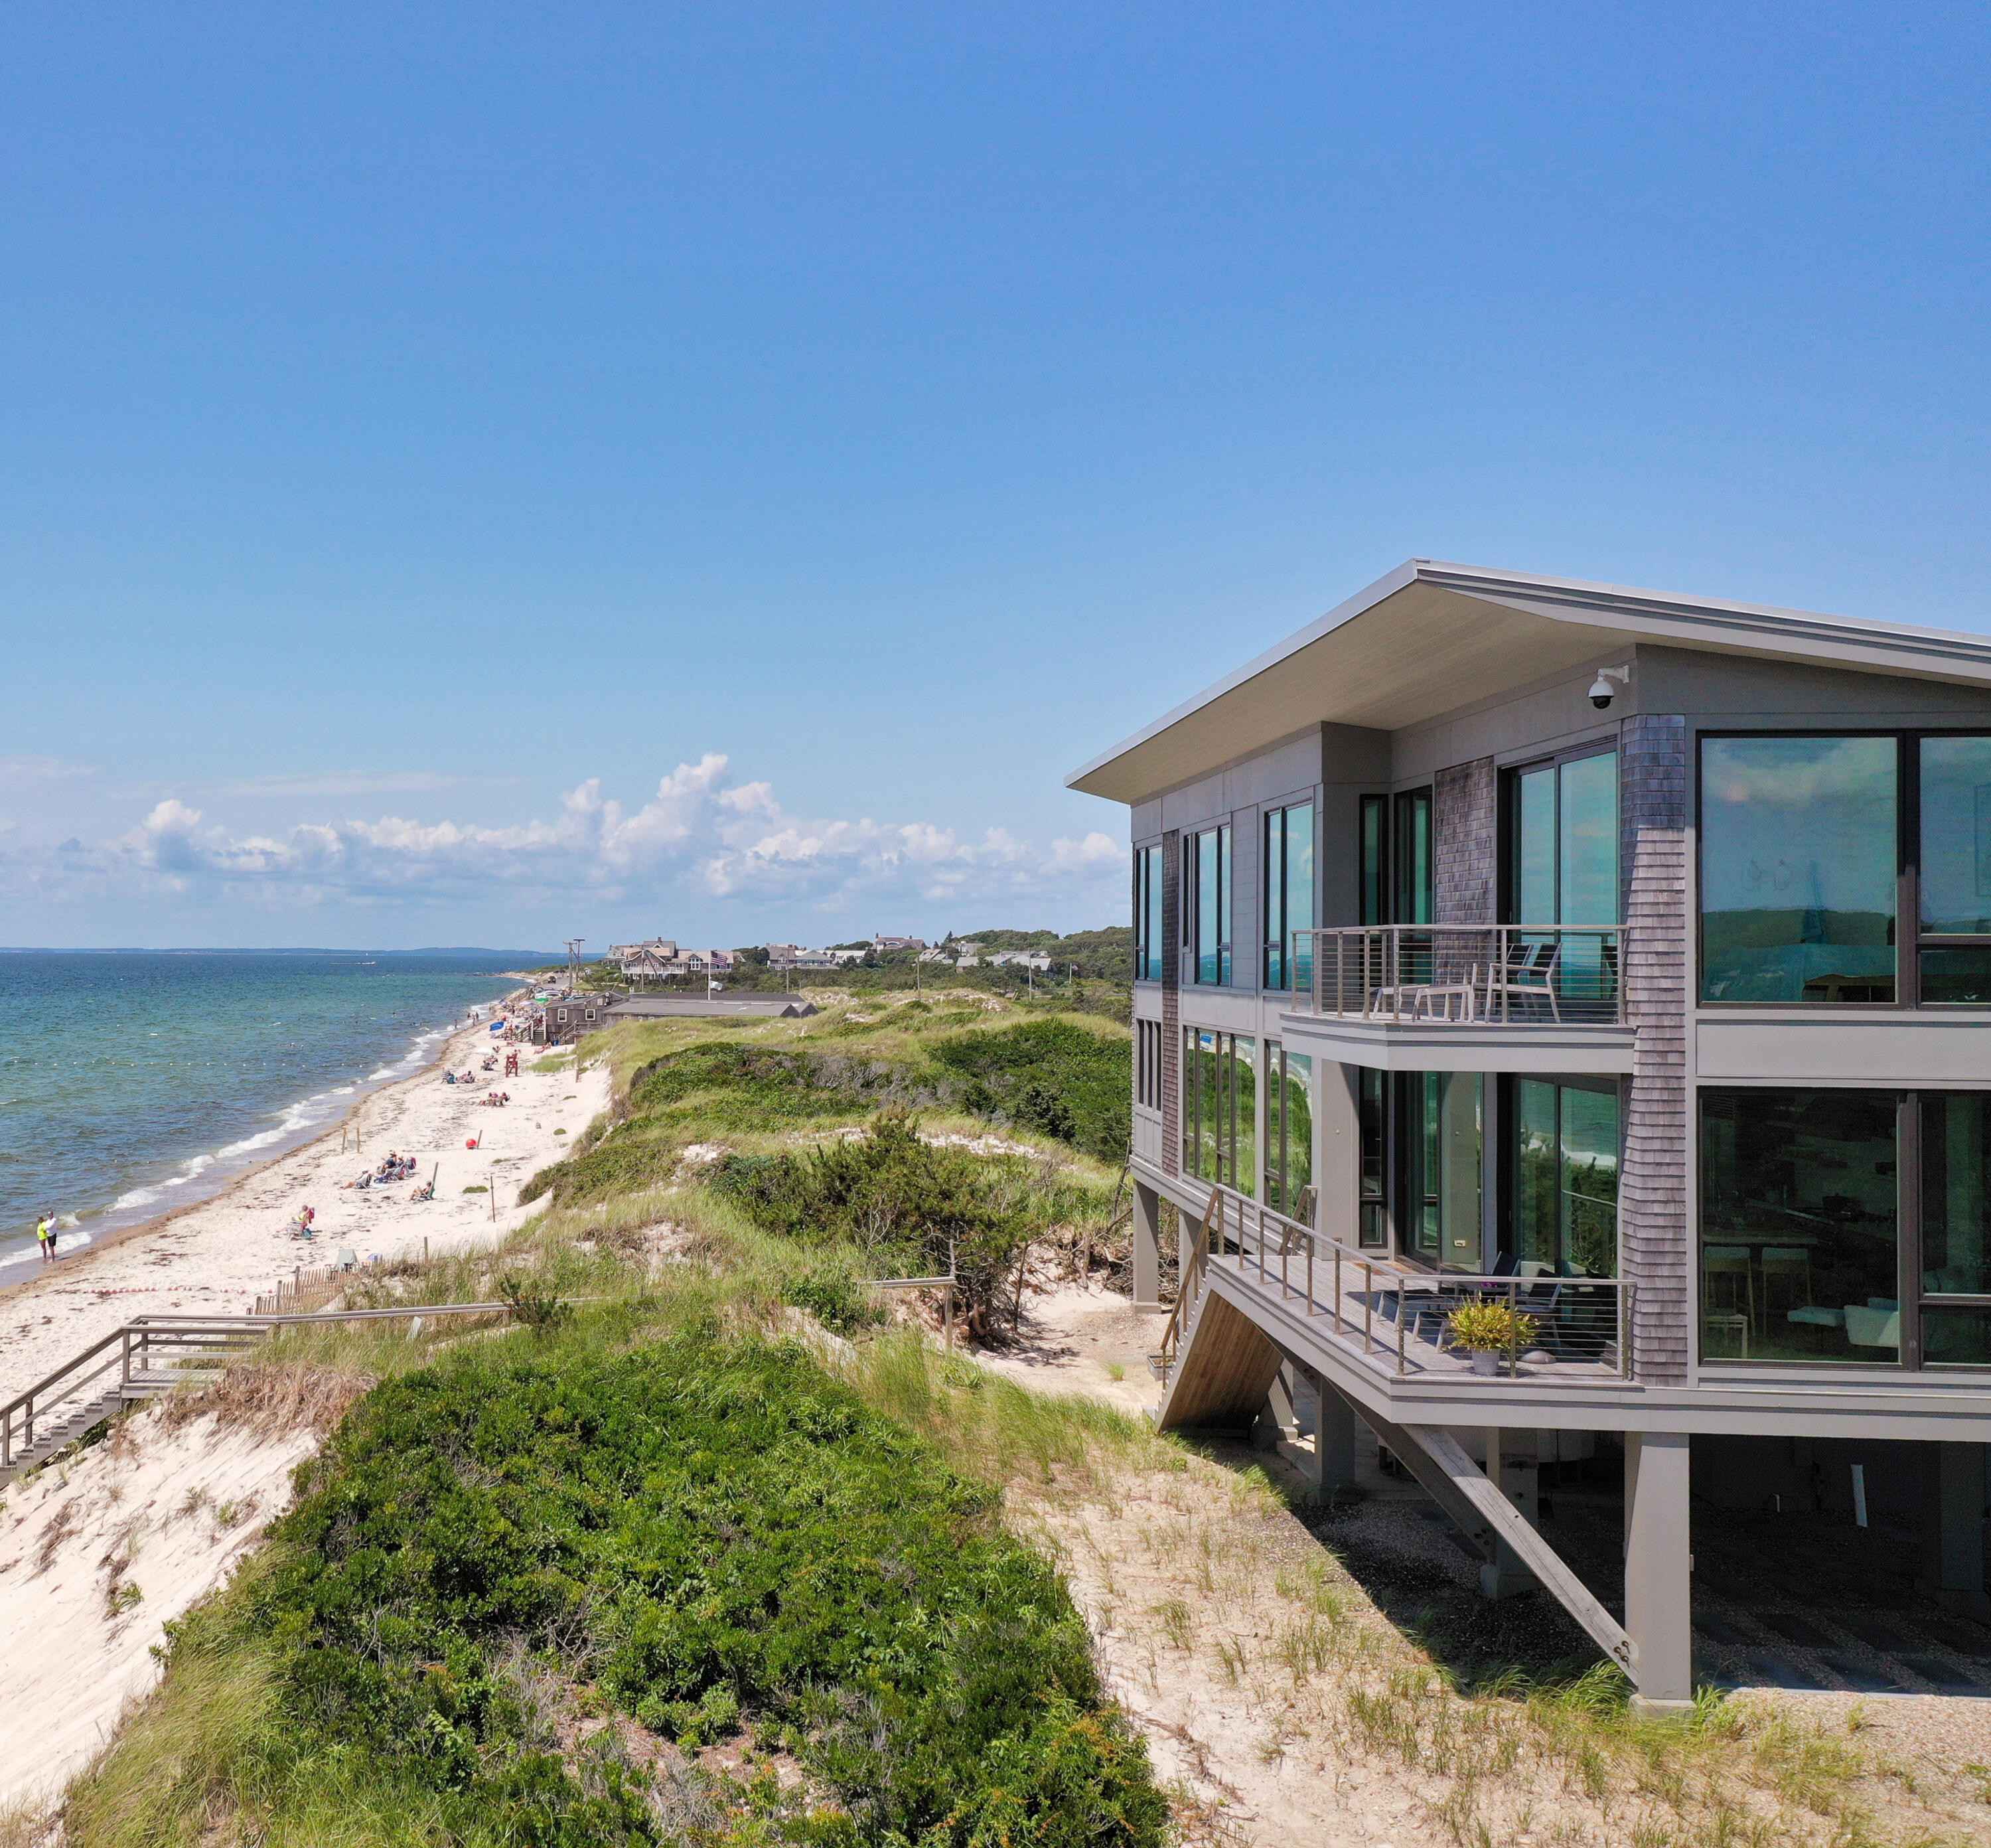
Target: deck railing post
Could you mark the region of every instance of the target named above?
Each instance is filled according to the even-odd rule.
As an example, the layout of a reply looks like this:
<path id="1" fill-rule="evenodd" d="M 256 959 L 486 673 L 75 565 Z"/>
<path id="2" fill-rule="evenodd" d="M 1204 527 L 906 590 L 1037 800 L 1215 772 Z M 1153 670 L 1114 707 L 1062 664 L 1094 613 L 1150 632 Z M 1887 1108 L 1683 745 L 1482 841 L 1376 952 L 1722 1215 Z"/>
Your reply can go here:
<path id="1" fill-rule="evenodd" d="M 1401 1281 L 1397 1293 L 1396 1326 L 1397 1372 L 1400 1377 L 1405 1371 L 1405 1288 Z"/>
<path id="2" fill-rule="evenodd" d="M 1364 1285 L 1364 1357 L 1372 1351 L 1374 1290 L 1373 1264 L 1363 1260 Z"/>

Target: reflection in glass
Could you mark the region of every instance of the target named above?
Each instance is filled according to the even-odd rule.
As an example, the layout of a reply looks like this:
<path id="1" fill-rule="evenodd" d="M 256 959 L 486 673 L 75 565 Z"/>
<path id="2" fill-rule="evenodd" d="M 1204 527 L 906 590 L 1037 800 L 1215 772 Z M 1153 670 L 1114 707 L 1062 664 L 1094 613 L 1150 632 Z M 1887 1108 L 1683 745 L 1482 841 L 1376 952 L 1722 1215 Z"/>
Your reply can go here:
<path id="1" fill-rule="evenodd" d="M 1613 751 L 1567 761 L 1560 767 L 1559 913 L 1556 922 L 1608 926 L 1617 922 L 1618 904 L 1617 759 Z"/>
<path id="2" fill-rule="evenodd" d="M 1891 737 L 1763 737 L 1704 739 L 1701 761 L 1701 874 L 1703 999 L 1729 1002 L 1889 1002 L 1895 998 L 1896 746 Z"/>
<path id="3" fill-rule="evenodd" d="M 1359 1068 L 1358 1111 L 1360 1142 L 1360 1169 L 1358 1241 L 1363 1249 L 1383 1249 L 1387 1246 L 1386 1179 L 1386 1073 L 1374 1068 Z"/>
<path id="4" fill-rule="evenodd" d="M 1313 809 L 1309 803 L 1265 815 L 1262 849 L 1265 930 L 1263 980 L 1265 988 L 1276 989 L 1311 985 L 1311 938 L 1295 941 L 1294 934 L 1312 930 L 1313 924 Z"/>
<path id="5" fill-rule="evenodd" d="M 1991 934 L 1991 737 L 1925 738 L 1920 741 L 1920 904 L 1922 931 L 1932 934 Z"/>
<path id="6" fill-rule="evenodd" d="M 1394 856 L 1395 917 L 1390 921 L 1403 924 L 1428 923 L 1433 917 L 1433 870 L 1431 835 L 1432 793 L 1428 789 L 1401 794 L 1395 798 L 1395 836 Z"/>
<path id="7" fill-rule="evenodd" d="M 1152 846 L 1138 849 L 1134 856 L 1135 977 L 1136 980 L 1162 980 L 1162 849 Z"/>
<path id="8" fill-rule="evenodd" d="M 1387 797 L 1373 795 L 1362 798 L 1360 827 L 1360 923 L 1365 924 L 1387 923 Z"/>
<path id="9" fill-rule="evenodd" d="M 1232 977 L 1230 930 L 1231 828 L 1227 824 L 1200 832 L 1195 836 L 1193 859 L 1194 979 L 1198 983 L 1228 986 Z"/>
<path id="10" fill-rule="evenodd" d="M 1701 1256 L 1703 1357 L 1895 1363 L 1900 1343 L 1896 1105 L 1894 1094 L 1862 1090 L 1703 1090 Z"/>
<path id="11" fill-rule="evenodd" d="M 1303 1198 L 1311 1184 L 1312 1060 L 1311 1056 L 1287 1052 L 1277 1041 L 1268 1041 L 1266 1050 L 1266 1203 L 1277 1210 L 1312 1224 L 1310 1202 Z"/>
<path id="12" fill-rule="evenodd" d="M 1482 1152 L 1483 1077 L 1479 1074 L 1421 1073 L 1406 1075 L 1404 1094 L 1407 1116 L 1405 1143 L 1408 1159 L 1407 1250 L 1429 1263 L 1474 1272 L 1480 1268 L 1482 1241 Z"/>
<path id="13" fill-rule="evenodd" d="M 1991 1271 L 1986 1249 L 1986 1175 L 1991 1169 L 1991 1094 L 1979 1093 L 1926 1094 L 1921 1101 L 1922 1288 L 1927 1295 L 1991 1295 Z"/>
<path id="14" fill-rule="evenodd" d="M 1540 1264 L 1557 1275 L 1612 1277 L 1617 1274 L 1617 1210 L 1618 1167 L 1618 1101 L 1616 1093 L 1535 1080 L 1515 1081 L 1516 1154 L 1513 1247 L 1517 1261 Z"/>
<path id="15" fill-rule="evenodd" d="M 1921 1338 L 1925 1363 L 1930 1366 L 1959 1365 L 1980 1367 L 1991 1366 L 1991 1308 L 1928 1305 L 1921 1311 Z"/>
<path id="16" fill-rule="evenodd" d="M 1182 1119 L 1183 1172 L 1221 1183 L 1249 1196 L 1255 1192 L 1256 1172 L 1254 1040 L 1244 1037 L 1186 1027 L 1183 1030 Z"/>
<path id="17" fill-rule="evenodd" d="M 1516 921 L 1523 924 L 1553 924 L 1557 922 L 1556 774 L 1553 765 L 1521 774 L 1515 780 Z"/>
<path id="18" fill-rule="evenodd" d="M 1919 951 L 1920 992 L 1923 1004 L 1991 1005 L 1991 947 L 1925 948 Z"/>

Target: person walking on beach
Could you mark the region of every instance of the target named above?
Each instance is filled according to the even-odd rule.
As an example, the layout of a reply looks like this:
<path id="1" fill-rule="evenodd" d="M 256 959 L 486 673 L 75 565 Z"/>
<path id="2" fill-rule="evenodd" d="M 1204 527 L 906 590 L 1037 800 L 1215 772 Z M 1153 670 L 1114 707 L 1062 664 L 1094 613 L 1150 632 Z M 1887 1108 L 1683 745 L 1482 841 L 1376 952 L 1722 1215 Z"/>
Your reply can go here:
<path id="1" fill-rule="evenodd" d="M 42 1258 L 45 1262 L 53 1261 L 55 1252 L 56 1230 L 55 1215 L 45 1210 L 38 1220 L 36 1230 Z"/>

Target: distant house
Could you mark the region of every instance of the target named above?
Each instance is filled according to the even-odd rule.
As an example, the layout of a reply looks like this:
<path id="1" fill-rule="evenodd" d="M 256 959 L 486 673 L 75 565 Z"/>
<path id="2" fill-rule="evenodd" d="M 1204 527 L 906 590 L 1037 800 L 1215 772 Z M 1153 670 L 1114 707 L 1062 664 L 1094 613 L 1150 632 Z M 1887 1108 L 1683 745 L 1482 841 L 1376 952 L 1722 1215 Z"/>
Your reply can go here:
<path id="1" fill-rule="evenodd" d="M 556 995 L 550 999 L 533 1016 L 529 1035 L 533 1045 L 573 1044 L 584 1035 L 608 1024 L 608 997 Z"/>
<path id="2" fill-rule="evenodd" d="M 800 996 L 747 994 L 703 995 L 696 994 L 631 996 L 615 1002 L 605 1011 L 604 1026 L 632 1020 L 712 1017 L 799 1018 L 815 1015 L 815 1004 Z"/>
<path id="3" fill-rule="evenodd" d="M 904 936 L 887 936 L 875 934 L 871 948 L 874 951 L 924 951 L 928 947 L 925 941 L 915 937 Z"/>
<path id="4" fill-rule="evenodd" d="M 980 959 L 995 967 L 1008 966 L 1026 968 L 1040 972 L 1048 972 L 1051 965 L 1051 958 L 1047 951 L 1039 950 L 993 951 Z"/>

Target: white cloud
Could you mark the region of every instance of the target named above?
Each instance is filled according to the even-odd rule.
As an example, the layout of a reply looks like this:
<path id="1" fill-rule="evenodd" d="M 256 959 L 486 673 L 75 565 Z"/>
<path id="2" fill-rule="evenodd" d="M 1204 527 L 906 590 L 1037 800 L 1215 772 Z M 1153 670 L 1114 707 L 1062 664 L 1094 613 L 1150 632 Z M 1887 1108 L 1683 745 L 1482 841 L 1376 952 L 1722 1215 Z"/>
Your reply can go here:
<path id="1" fill-rule="evenodd" d="M 508 901 L 590 894 L 607 901 L 643 897 L 675 887 L 747 904 L 777 900 L 838 913 L 873 900 L 996 901 L 1027 897 L 1118 904 L 1127 849 L 1100 832 L 1040 847 L 998 827 L 972 837 L 931 822 L 808 818 L 789 814 L 768 782 L 733 781 L 726 756 L 710 753 L 663 776 L 648 799 L 632 808 L 604 795 L 600 778 L 589 778 L 565 795 L 556 818 L 501 827 L 386 815 L 375 820 L 306 820 L 278 832 L 240 834 L 176 795 L 157 801 L 140 823 L 114 840 L 78 852 L 78 843 L 37 856 L 0 843 L 0 883 L 48 896 L 110 892 L 229 895 L 285 908 L 336 900 L 387 905 L 489 894 Z"/>

